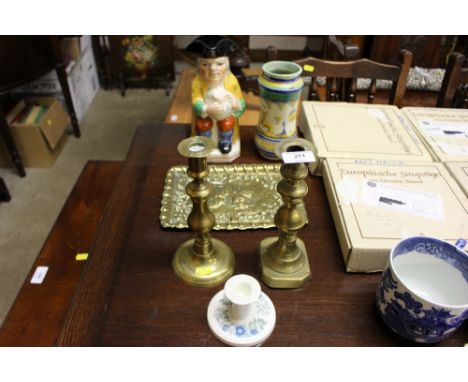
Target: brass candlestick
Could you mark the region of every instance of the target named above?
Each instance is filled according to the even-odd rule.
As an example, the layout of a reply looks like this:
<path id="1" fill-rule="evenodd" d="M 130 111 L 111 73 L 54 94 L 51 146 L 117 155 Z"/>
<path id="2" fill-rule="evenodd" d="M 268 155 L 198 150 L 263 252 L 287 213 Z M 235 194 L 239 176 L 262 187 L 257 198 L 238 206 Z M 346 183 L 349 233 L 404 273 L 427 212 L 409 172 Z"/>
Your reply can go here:
<path id="1" fill-rule="evenodd" d="M 306 224 L 307 216 L 302 200 L 309 190 L 304 180 L 309 172 L 305 163 L 284 163 L 280 169 L 283 179 L 277 184 L 277 190 L 281 194 L 284 203 L 275 214 L 274 221 L 279 230 L 279 236 L 266 238 L 259 243 L 257 250 L 259 257 L 261 276 L 264 283 L 273 288 L 298 288 L 303 287 L 311 275 L 307 253 L 304 242 L 297 237 L 297 232 Z M 285 141 L 278 145 L 275 152 L 280 159 L 283 152 L 312 151 L 312 145 L 307 141 L 300 138 Z"/>
<path id="2" fill-rule="evenodd" d="M 178 146 L 178 153 L 189 159 L 187 173 L 194 180 L 186 186 L 186 191 L 192 200 L 193 206 L 187 220 L 189 228 L 195 232 L 195 238 L 187 241 L 178 248 L 173 259 L 173 267 L 177 276 L 190 285 L 205 287 L 214 286 L 222 283 L 234 273 L 234 253 L 225 243 L 210 236 L 210 232 L 215 224 L 215 217 L 208 207 L 207 199 L 211 191 L 210 183 L 205 182 L 205 178 L 208 174 L 207 157 L 215 145 L 209 137 L 194 136 L 181 141 Z"/>

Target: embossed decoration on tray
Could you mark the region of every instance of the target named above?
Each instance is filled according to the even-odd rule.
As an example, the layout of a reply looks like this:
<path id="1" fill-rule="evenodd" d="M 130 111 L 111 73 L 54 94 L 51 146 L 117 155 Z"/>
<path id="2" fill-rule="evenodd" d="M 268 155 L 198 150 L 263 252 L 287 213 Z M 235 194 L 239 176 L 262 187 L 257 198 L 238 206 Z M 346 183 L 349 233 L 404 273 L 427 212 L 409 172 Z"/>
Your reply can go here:
<path id="1" fill-rule="evenodd" d="M 236 165 L 211 165 L 209 174 L 207 178 L 213 189 L 208 199 L 209 207 L 216 217 L 215 230 L 253 229 L 274 227 L 274 215 L 282 202 L 280 194 L 276 190 L 277 184 L 281 177 L 279 164 L 240 164 Z M 192 203 L 189 197 L 185 192 L 185 188 L 191 179 L 186 175 L 187 166 L 176 166 L 169 169 L 165 180 L 160 217 L 161 225 L 165 228 L 188 228 L 187 219 L 192 207 Z"/>

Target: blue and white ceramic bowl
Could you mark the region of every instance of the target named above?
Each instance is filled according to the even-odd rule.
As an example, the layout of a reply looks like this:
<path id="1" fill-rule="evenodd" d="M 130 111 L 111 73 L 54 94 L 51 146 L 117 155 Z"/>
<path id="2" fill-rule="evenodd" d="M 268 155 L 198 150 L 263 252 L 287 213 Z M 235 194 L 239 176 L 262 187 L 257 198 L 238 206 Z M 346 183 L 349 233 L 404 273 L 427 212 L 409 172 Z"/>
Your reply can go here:
<path id="1" fill-rule="evenodd" d="M 435 238 L 420 236 L 406 238 L 398 242 L 392 250 L 377 290 L 377 305 L 379 313 L 384 321 L 393 331 L 410 340 L 423 343 L 435 343 L 443 340 L 452 334 L 468 317 L 468 254 L 458 247 L 447 242 Z"/>

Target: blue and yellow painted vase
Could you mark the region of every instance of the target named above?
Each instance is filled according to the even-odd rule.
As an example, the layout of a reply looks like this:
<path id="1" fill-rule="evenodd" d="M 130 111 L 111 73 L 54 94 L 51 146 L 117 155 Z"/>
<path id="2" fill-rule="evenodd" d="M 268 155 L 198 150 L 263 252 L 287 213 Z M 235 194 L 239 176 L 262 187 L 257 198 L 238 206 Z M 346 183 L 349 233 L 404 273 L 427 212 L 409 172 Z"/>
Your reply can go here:
<path id="1" fill-rule="evenodd" d="M 296 120 L 297 110 L 301 93 L 304 86 L 303 80 L 300 76 L 302 72 L 302 67 L 292 62 L 284 61 L 271 61 L 263 65 L 263 73 L 259 80 L 259 86 L 261 101 L 261 106 L 260 117 L 255 136 L 255 144 L 260 154 L 267 159 L 276 160 L 280 159 L 275 154 L 275 146 L 286 139 L 296 138 L 297 134 Z"/>

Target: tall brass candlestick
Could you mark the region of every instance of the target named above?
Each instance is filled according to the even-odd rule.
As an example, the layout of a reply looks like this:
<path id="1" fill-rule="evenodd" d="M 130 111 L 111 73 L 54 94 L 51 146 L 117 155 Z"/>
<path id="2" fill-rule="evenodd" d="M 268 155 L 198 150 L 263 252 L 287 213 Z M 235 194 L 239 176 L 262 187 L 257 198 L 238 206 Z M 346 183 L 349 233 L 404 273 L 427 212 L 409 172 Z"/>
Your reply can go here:
<path id="1" fill-rule="evenodd" d="M 178 248 L 173 259 L 173 267 L 176 275 L 189 285 L 205 287 L 215 286 L 222 283 L 233 274 L 235 261 L 233 251 L 222 241 L 212 238 L 210 232 L 215 224 L 215 217 L 208 207 L 207 199 L 211 191 L 210 183 L 205 182 L 205 178 L 208 174 L 207 157 L 215 145 L 208 137 L 195 136 L 181 141 L 178 146 L 178 153 L 189 159 L 187 174 L 194 180 L 186 186 L 186 191 L 192 200 L 193 206 L 187 220 L 189 228 L 195 233 L 195 238 L 187 241 Z"/>
<path id="2" fill-rule="evenodd" d="M 304 242 L 297 237 L 297 232 L 307 223 L 307 216 L 302 200 L 309 190 L 304 180 L 309 172 L 305 163 L 284 163 L 280 169 L 283 179 L 277 184 L 277 190 L 281 194 L 284 203 L 275 214 L 274 221 L 279 230 L 279 236 L 266 238 L 259 243 L 257 250 L 259 257 L 261 276 L 264 283 L 273 288 L 300 288 L 310 279 L 311 275 L 307 253 Z M 300 138 L 285 141 L 278 145 L 275 152 L 280 159 L 283 152 L 313 151 L 310 142 Z"/>

